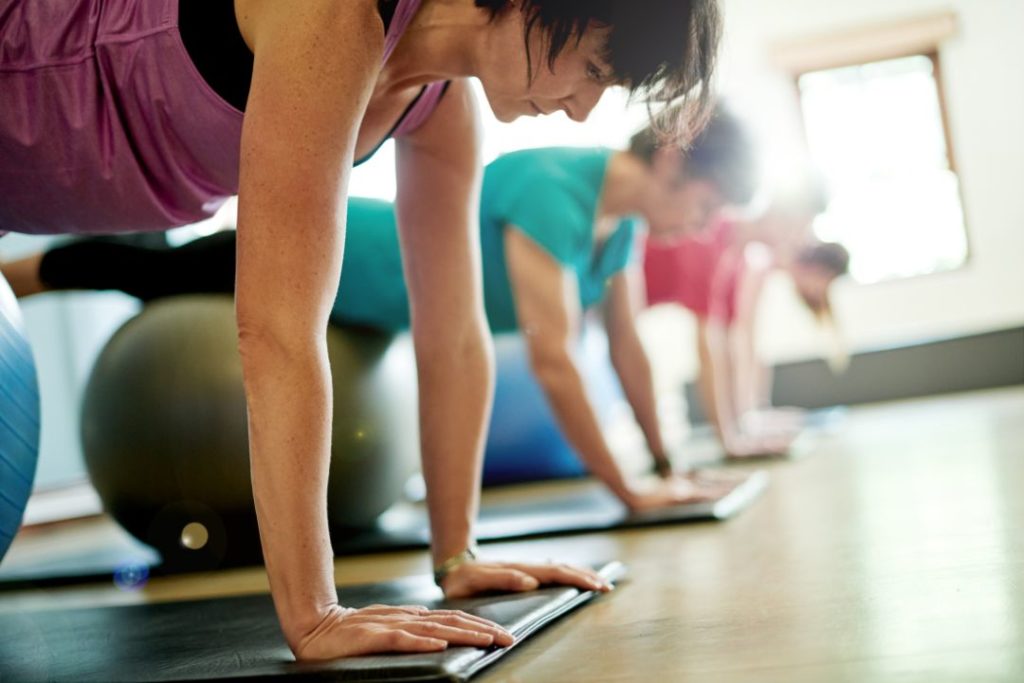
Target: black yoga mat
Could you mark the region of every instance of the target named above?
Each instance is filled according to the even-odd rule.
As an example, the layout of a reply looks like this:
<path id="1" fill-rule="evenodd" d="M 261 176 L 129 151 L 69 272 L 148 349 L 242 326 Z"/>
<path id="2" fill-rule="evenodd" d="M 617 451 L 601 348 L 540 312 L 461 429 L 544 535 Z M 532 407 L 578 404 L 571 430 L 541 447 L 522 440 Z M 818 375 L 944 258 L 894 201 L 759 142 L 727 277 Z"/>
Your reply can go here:
<path id="1" fill-rule="evenodd" d="M 725 520 L 737 514 L 755 501 L 767 485 L 767 475 L 761 471 L 746 475 L 731 475 L 740 483 L 726 495 L 713 502 L 687 504 L 640 514 L 630 514 L 602 484 L 591 479 L 539 484 L 522 484 L 486 492 L 477 525 L 477 539 L 482 543 L 685 522 Z M 117 583 L 133 583 L 140 571 L 154 576 L 175 573 L 181 570 L 160 565 L 156 552 L 123 535 L 102 547 L 83 552 L 0 568 L 0 590 L 71 583 L 94 580 L 113 580 Z M 376 528 L 331 539 L 338 556 L 371 552 L 416 549 L 429 545 L 428 523 L 422 506 L 398 504 L 381 516 Z"/>
<path id="2" fill-rule="evenodd" d="M 476 528 L 477 539 L 482 542 L 530 538 L 695 521 L 726 520 L 748 506 L 763 492 L 769 478 L 765 472 L 759 471 L 741 477 L 735 476 L 737 484 L 729 493 L 714 501 L 686 504 L 640 513 L 631 513 L 599 482 L 588 480 L 547 485 L 520 485 L 506 488 L 505 495 L 516 492 L 513 500 L 487 502 L 482 505 Z M 426 520 L 421 510 L 397 505 L 382 516 L 378 524 L 380 530 L 376 539 L 369 536 L 350 539 L 352 544 L 365 544 L 372 547 L 374 542 L 393 543 L 403 542 L 428 544 Z"/>
<path id="3" fill-rule="evenodd" d="M 454 647 L 440 653 L 357 657 L 316 664 L 294 662 L 281 636 L 269 594 L 186 602 L 0 615 L 0 681 L 143 682 L 292 679 L 306 681 L 465 681 L 515 648 L 489 649 Z M 341 604 L 357 607 L 378 603 L 397 605 L 416 604 L 464 610 L 499 623 L 515 635 L 518 644 L 545 625 L 595 597 L 595 593 L 560 587 L 544 588 L 534 592 L 446 602 L 426 576 L 384 583 L 338 589 Z M 621 563 L 609 563 L 599 569 L 606 578 L 616 581 L 624 572 Z"/>

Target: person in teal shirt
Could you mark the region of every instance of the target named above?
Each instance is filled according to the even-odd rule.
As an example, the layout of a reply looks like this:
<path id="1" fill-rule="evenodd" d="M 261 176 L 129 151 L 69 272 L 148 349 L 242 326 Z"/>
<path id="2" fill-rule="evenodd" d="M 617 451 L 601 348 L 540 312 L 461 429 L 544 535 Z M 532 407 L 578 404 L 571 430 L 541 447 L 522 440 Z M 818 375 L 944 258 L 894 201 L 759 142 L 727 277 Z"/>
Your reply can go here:
<path id="1" fill-rule="evenodd" d="M 492 333 L 519 331 L 525 340 L 531 368 L 563 433 L 585 466 L 631 509 L 637 510 L 720 496 L 722 486 L 672 471 L 657 416 L 651 368 L 634 323 L 643 302 L 642 277 L 633 256 L 637 233 L 645 228 L 652 239 L 669 239 L 704 229 L 724 203 L 746 203 L 754 191 L 749 143 L 739 123 L 721 107 L 688 150 L 658 147 L 656 133 L 647 128 L 633 137 L 627 150 L 596 148 L 546 148 L 517 151 L 500 157 L 485 168 L 481 193 L 480 240 L 485 311 Z M 19 296 L 58 289 L 119 289 L 144 300 L 190 292 L 232 291 L 234 276 L 234 233 L 224 232 L 172 249 L 153 249 L 106 241 L 81 241 L 3 267 Z M 349 202 L 346 259 L 331 317 L 333 323 L 397 332 L 409 328 L 409 308 L 393 205 L 384 201 L 353 198 Z M 661 479 L 645 488 L 626 478 L 610 451 L 572 351 L 585 311 L 602 307 L 611 363 L 643 433 Z"/>
<path id="2" fill-rule="evenodd" d="M 519 329 L 505 251 L 504 231 L 508 225 L 514 225 L 577 277 L 581 310 L 585 310 L 603 301 L 608 280 L 627 266 L 633 256 L 637 227 L 636 216 L 623 217 L 597 250 L 593 228 L 603 176 L 615 151 L 602 148 L 541 148 L 512 153 L 499 158 L 486 168 L 483 182 L 480 221 L 480 241 L 483 269 L 485 310 L 491 332 L 511 332 Z M 350 223 L 356 226 L 347 237 L 346 250 L 349 259 L 340 279 L 339 292 L 332 310 L 332 319 L 339 324 L 356 324 L 382 330 L 399 331 L 409 328 L 409 308 L 402 270 L 393 204 L 380 200 L 352 197 L 348 210 Z M 552 225 L 552 216 L 558 216 L 557 226 Z"/>

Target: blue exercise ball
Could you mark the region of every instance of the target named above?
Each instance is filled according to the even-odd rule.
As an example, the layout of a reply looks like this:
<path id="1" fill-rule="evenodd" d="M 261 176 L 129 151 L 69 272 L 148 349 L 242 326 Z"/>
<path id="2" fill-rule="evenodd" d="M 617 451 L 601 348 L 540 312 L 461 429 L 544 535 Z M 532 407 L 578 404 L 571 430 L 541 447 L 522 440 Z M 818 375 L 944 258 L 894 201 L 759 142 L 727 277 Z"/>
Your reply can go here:
<path id="1" fill-rule="evenodd" d="M 501 333 L 494 336 L 496 375 L 494 402 L 485 450 L 483 483 L 488 486 L 552 479 L 581 477 L 588 472 L 564 436 L 545 394 L 532 372 L 527 343 L 520 333 Z M 575 359 L 586 384 L 589 398 L 602 422 L 610 419 L 622 396 L 619 384 L 610 363 L 606 336 L 598 329 L 586 328 L 575 350 Z"/>
<path id="2" fill-rule="evenodd" d="M 0 560 L 5 555 L 21 523 L 36 472 L 40 433 L 40 405 L 36 372 L 30 347 L 24 333 L 23 322 L 13 293 L 4 278 L 0 275 Z"/>

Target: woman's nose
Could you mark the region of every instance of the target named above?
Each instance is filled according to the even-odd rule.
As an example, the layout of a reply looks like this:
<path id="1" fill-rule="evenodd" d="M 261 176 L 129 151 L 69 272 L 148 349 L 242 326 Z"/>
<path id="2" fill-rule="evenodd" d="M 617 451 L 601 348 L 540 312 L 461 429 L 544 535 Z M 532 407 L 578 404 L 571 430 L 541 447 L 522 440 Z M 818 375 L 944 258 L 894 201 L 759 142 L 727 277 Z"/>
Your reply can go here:
<path id="1" fill-rule="evenodd" d="M 571 97 L 563 101 L 563 109 L 571 120 L 578 122 L 584 122 L 597 104 L 608 86 L 604 85 L 590 83 Z"/>

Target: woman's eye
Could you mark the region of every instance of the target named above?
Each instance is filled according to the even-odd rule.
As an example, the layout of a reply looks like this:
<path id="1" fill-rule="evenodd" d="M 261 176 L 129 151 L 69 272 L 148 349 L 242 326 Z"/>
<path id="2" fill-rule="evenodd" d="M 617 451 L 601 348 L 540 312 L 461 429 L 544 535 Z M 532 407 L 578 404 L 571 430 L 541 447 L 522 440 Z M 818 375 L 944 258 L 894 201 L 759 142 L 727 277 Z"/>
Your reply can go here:
<path id="1" fill-rule="evenodd" d="M 600 69 L 592 62 L 587 62 L 587 73 L 588 77 L 595 81 L 600 82 L 604 80 L 604 75 Z"/>

